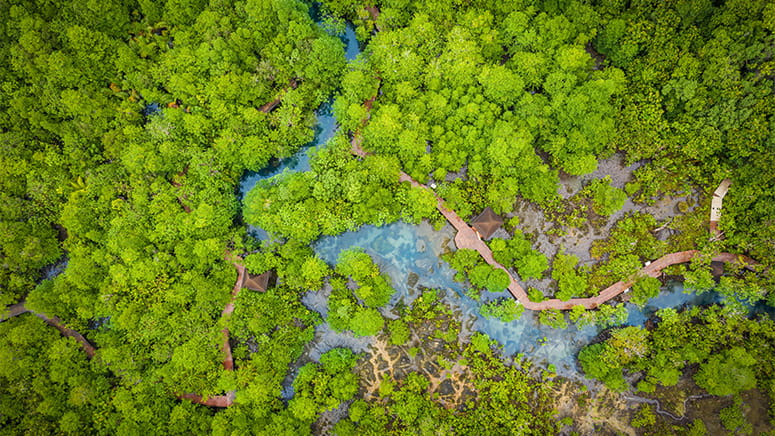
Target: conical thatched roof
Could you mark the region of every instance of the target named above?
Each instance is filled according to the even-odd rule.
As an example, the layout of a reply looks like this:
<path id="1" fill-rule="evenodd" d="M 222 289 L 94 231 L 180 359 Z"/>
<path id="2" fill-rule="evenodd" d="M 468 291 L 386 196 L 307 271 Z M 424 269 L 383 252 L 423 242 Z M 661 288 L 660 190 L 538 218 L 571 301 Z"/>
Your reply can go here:
<path id="1" fill-rule="evenodd" d="M 482 213 L 471 221 L 472 226 L 477 230 L 483 239 L 488 239 L 503 223 L 503 219 L 499 216 L 489 207 L 486 207 Z"/>
<path id="2" fill-rule="evenodd" d="M 271 272 L 266 272 L 260 275 L 246 274 L 242 286 L 244 288 L 263 292 L 267 290 L 269 283 L 270 276 Z"/>

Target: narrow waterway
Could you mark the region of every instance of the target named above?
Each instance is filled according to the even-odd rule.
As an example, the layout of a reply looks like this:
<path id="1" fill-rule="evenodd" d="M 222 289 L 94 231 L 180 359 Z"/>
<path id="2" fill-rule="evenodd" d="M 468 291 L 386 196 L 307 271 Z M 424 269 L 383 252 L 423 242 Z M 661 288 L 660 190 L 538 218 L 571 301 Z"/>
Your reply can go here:
<path id="1" fill-rule="evenodd" d="M 389 275 L 396 291 L 390 303 L 382 312 L 386 317 L 393 318 L 392 308 L 400 302 L 408 305 L 425 288 L 445 290 L 445 301 L 461 316 L 464 336 L 476 331 L 485 333 L 500 343 L 506 355 L 522 354 L 526 358 L 543 366 L 553 365 L 559 375 L 577 379 L 583 379 L 576 362 L 576 353 L 599 333 L 599 328 L 592 326 L 578 328 L 569 322 L 569 328 L 561 330 L 539 325 L 537 312 L 526 311 L 519 320 L 507 323 L 482 317 L 480 313 L 481 304 L 496 298 L 511 298 L 508 292 L 494 293 L 483 292 L 481 303 L 466 296 L 464 284 L 453 281 L 455 272 L 439 256 L 445 252 L 454 249 L 454 230 L 449 224 L 437 232 L 428 224 L 413 225 L 399 222 L 380 227 L 367 225 L 356 231 L 322 238 L 313 244 L 314 252 L 330 265 L 334 265 L 341 252 L 352 247 L 361 247 L 376 260 L 382 271 Z M 246 174 L 239 186 L 242 197 L 260 180 L 272 178 L 287 172 L 309 171 L 311 153 L 326 144 L 337 128 L 330 102 L 323 105 L 317 110 L 314 140 L 290 157 L 279 161 L 263 170 Z M 658 309 L 688 305 L 700 305 L 718 302 L 722 298 L 716 293 L 684 293 L 680 283 L 673 283 L 663 288 L 659 296 L 649 301 L 643 309 L 628 303 L 627 325 L 643 325 Z M 356 337 L 350 333 L 337 333 L 325 323 L 317 328 L 315 339 L 308 346 L 299 363 L 316 359 L 324 352 L 334 347 L 348 347 L 357 352 L 366 351 L 373 338 Z M 307 292 L 303 299 L 305 306 L 326 316 L 327 311 L 328 289 Z M 346 48 L 347 59 L 351 61 L 361 52 L 352 27 L 348 24 L 341 38 Z M 260 229 L 250 227 L 249 232 L 254 238 L 265 239 L 267 235 Z M 295 375 L 293 370 L 288 379 L 283 394 L 286 399 L 293 395 L 289 385 Z"/>
<path id="2" fill-rule="evenodd" d="M 396 291 L 388 307 L 388 311 L 398 302 L 409 303 L 421 292 L 421 288 L 444 289 L 446 302 L 462 317 L 464 335 L 474 331 L 483 333 L 500 342 L 506 355 L 522 354 L 527 358 L 543 366 L 554 365 L 558 374 L 575 379 L 583 378 L 576 364 L 576 356 L 580 349 L 591 341 L 601 330 L 593 325 L 580 328 L 569 322 L 568 329 L 555 329 L 538 324 L 538 312 L 525 311 L 520 319 L 509 323 L 484 318 L 480 313 L 481 304 L 497 298 L 512 298 L 508 292 L 492 293 L 483 291 L 481 303 L 466 296 L 464 284 L 454 281 L 455 271 L 439 257 L 445 251 L 454 250 L 454 229 L 448 225 L 437 232 L 426 222 L 419 225 L 398 222 L 382 227 L 364 226 L 357 231 L 322 238 L 313 245 L 317 254 L 329 264 L 334 265 L 340 252 L 352 247 L 360 247 L 373 257 L 383 271 L 389 275 Z M 641 309 L 630 303 L 625 304 L 629 313 L 626 325 L 642 326 L 657 310 L 669 307 L 678 308 L 684 305 L 705 305 L 721 301 L 721 296 L 715 292 L 684 292 L 683 286 L 676 281 L 663 288 L 659 296 L 652 299 Z M 321 313 L 326 311 L 325 300 L 320 298 L 306 300 L 310 308 Z M 327 350 L 316 350 L 316 354 Z"/>
<path id="3" fill-rule="evenodd" d="M 329 264 L 334 264 L 340 252 L 351 247 L 360 247 L 373 257 L 383 271 L 389 275 L 396 292 L 388 307 L 388 311 L 399 302 L 409 304 L 425 288 L 445 290 L 445 301 L 461 316 L 464 335 L 475 331 L 485 333 L 503 345 L 505 354 L 511 355 L 522 353 L 535 362 L 555 365 L 561 375 L 578 376 L 575 364 L 575 354 L 599 332 L 594 326 L 581 329 L 572 326 L 565 330 L 558 330 L 539 325 L 536 311 L 526 311 L 519 320 L 508 323 L 482 317 L 480 313 L 480 303 L 464 295 L 465 284 L 454 281 L 455 271 L 439 257 L 443 252 L 454 249 L 454 229 L 448 225 L 436 232 L 429 224 L 412 225 L 402 222 L 398 222 L 383 227 L 365 226 L 357 231 L 321 238 L 314 246 L 316 253 Z M 505 291 L 500 293 L 483 292 L 482 303 L 497 298 L 513 298 Z M 321 312 L 322 307 L 310 307 Z"/>
<path id="4" fill-rule="evenodd" d="M 310 171 L 310 160 L 312 153 L 327 143 L 333 136 L 337 128 L 336 121 L 332 111 L 332 100 L 321 105 L 315 112 L 314 139 L 289 157 L 271 162 L 268 166 L 261 170 L 247 172 L 240 181 L 239 190 L 240 199 L 244 199 L 246 194 L 260 181 L 272 178 L 287 172 Z M 361 52 L 360 46 L 352 26 L 349 22 L 345 27 L 344 34 L 339 36 L 344 45 L 346 60 L 354 61 Z M 248 232 L 252 237 L 262 240 L 267 239 L 268 235 L 263 229 L 248 225 Z M 311 13 L 320 27 L 322 24 L 317 16 L 317 9 L 313 9 Z"/>
<path id="5" fill-rule="evenodd" d="M 291 156 L 287 158 L 273 161 L 270 165 L 256 172 L 250 171 L 245 174 L 240 182 L 240 195 L 242 199 L 260 180 L 264 180 L 272 178 L 287 172 L 310 171 L 310 160 L 312 152 L 323 146 L 332 137 L 336 130 L 336 121 L 333 115 L 330 101 L 320 106 L 315 112 L 314 137 L 312 141 L 304 146 Z"/>

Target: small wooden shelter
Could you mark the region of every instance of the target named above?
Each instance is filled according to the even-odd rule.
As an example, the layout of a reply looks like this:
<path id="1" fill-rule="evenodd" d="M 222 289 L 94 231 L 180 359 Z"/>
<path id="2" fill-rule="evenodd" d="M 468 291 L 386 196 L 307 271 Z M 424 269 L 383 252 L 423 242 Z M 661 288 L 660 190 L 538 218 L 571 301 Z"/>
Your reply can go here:
<path id="1" fill-rule="evenodd" d="M 474 218 L 471 222 L 472 227 L 478 232 L 482 239 L 489 239 L 497 229 L 503 225 L 503 219 L 494 212 L 490 207 L 486 207 L 481 214 Z"/>
<path id="2" fill-rule="evenodd" d="M 269 285 L 270 277 L 272 273 L 269 271 L 258 275 L 246 274 L 241 287 L 256 291 L 264 292 L 268 289 Z"/>

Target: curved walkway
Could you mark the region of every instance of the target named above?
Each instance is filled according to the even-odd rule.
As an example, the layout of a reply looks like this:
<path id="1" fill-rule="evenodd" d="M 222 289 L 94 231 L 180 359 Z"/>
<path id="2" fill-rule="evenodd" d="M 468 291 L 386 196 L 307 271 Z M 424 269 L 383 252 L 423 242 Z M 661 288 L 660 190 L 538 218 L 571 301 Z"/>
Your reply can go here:
<path id="1" fill-rule="evenodd" d="M 458 249 L 464 248 L 476 250 L 487 263 L 506 272 L 510 279 L 508 289 L 512 296 L 528 310 L 569 310 L 576 306 L 582 306 L 587 309 L 593 309 L 621 294 L 633 285 L 638 276 L 645 276 L 658 277 L 664 268 L 676 264 L 688 262 L 700 253 L 697 249 L 668 254 L 654 261 L 640 270 L 629 279 L 618 282 L 601 291 L 596 297 L 584 298 L 576 298 L 565 301 L 557 299 L 551 299 L 540 302 L 534 302 L 529 299 L 526 292 L 509 270 L 495 260 L 491 250 L 469 225 L 452 210 L 446 207 L 444 200 L 429 187 L 416 181 L 402 170 L 399 175 L 399 181 L 408 182 L 415 187 L 424 189 L 432 193 L 437 201 L 437 209 L 457 231 L 454 241 Z M 749 257 L 730 253 L 720 253 L 711 260 L 725 262 L 737 262 L 750 269 L 756 262 Z M 362 148 L 362 129 L 358 129 L 354 134 L 351 143 L 351 154 L 361 157 L 365 157 L 372 154 Z M 370 112 L 377 95 L 363 103 L 368 112 L 362 122 L 361 127 L 366 125 L 370 117 Z"/>
<path id="2" fill-rule="evenodd" d="M 72 337 L 81 344 L 83 350 L 91 358 L 96 354 L 96 348 L 89 343 L 81 334 L 74 330 L 65 327 L 57 317 L 49 318 L 44 315 L 30 311 L 24 305 L 24 301 L 8 307 L 5 313 L 0 314 L 0 322 L 22 314 L 29 312 L 42 319 L 50 325 L 58 329 L 62 335 Z M 224 408 L 233 405 L 236 397 L 236 391 L 232 390 L 223 395 L 206 398 L 198 394 L 190 393 L 176 395 L 178 399 L 182 399 L 207 406 Z M 228 252 L 225 260 L 231 261 L 238 273 L 236 281 L 231 293 L 231 298 L 224 308 L 221 315 L 222 319 L 230 317 L 235 308 L 234 303 L 242 287 L 246 272 L 245 266 L 240 263 L 241 257 L 234 258 Z M 221 331 L 223 336 L 222 349 L 224 353 L 223 368 L 230 371 L 234 369 L 234 362 L 230 344 L 228 327 L 224 326 Z M 281 103 L 281 98 L 289 89 L 295 89 L 298 85 L 298 79 L 292 79 L 289 84 L 289 88 L 286 88 L 278 98 L 263 105 L 258 109 L 262 112 L 269 113 Z M 377 8 L 366 8 L 375 23 L 379 13 Z M 186 212 L 190 214 L 190 209 L 178 198 L 179 202 Z M 366 102 L 367 108 L 370 109 L 376 95 L 372 99 Z M 368 122 L 368 115 L 364 122 Z"/>
<path id="3" fill-rule="evenodd" d="M 583 306 L 588 309 L 595 308 L 621 294 L 635 283 L 635 280 L 630 279 L 626 281 L 620 281 L 601 291 L 598 296 L 589 298 L 578 298 L 565 301 L 557 299 L 552 299 L 537 303 L 528 300 L 528 304 L 523 303 L 526 308 L 533 310 L 542 310 L 551 309 L 568 310 L 578 305 Z M 668 254 L 659 258 L 637 272 L 634 277 L 642 276 L 659 277 L 663 269 L 672 265 L 688 262 L 702 253 L 696 249 Z M 752 259 L 731 253 L 721 253 L 711 259 L 715 261 L 728 262 L 738 262 L 750 270 L 754 264 L 746 261 Z M 509 289 L 514 297 L 519 299 L 510 285 Z M 516 283 L 512 276 L 512 284 Z"/>
<path id="4" fill-rule="evenodd" d="M 78 332 L 65 326 L 57 316 L 49 317 L 41 313 L 38 313 L 30 310 L 25 306 L 25 302 L 21 302 L 11 306 L 6 309 L 6 312 L 0 315 L 0 322 L 2 322 L 19 315 L 26 313 L 30 313 L 41 319 L 49 325 L 57 329 L 64 336 L 74 338 L 80 345 L 89 358 L 93 358 L 96 352 L 96 348 L 90 344 L 86 338 Z"/>
<path id="5" fill-rule="evenodd" d="M 97 350 L 85 337 L 78 332 L 65 326 L 57 316 L 51 317 L 29 310 L 23 302 L 6 307 L 6 311 L 0 314 L 0 322 L 2 322 L 25 313 L 31 313 L 57 329 L 64 336 L 75 338 L 89 358 L 93 358 Z M 177 399 L 184 399 L 195 403 L 213 407 L 228 407 L 233 404 L 236 396 L 236 391 L 229 391 L 225 395 L 213 396 L 206 398 L 200 395 L 191 393 L 177 395 Z M 240 263 L 241 258 L 231 259 L 230 253 L 225 260 L 231 261 L 238 273 L 236 281 L 231 293 L 231 298 L 224 308 L 221 315 L 222 319 L 230 317 L 235 307 L 234 303 L 242 287 L 246 271 L 245 266 Z M 223 335 L 222 349 L 224 353 L 223 366 L 225 370 L 233 371 L 234 363 L 229 338 L 229 331 L 227 326 L 221 330 Z"/>
<path id="6" fill-rule="evenodd" d="M 233 404 L 237 393 L 233 390 L 222 395 L 205 398 L 200 395 L 191 393 L 183 394 L 176 396 L 180 399 L 188 400 L 195 403 L 213 407 L 228 407 Z M 242 258 L 231 259 L 230 252 L 224 260 L 231 261 L 238 273 L 236 281 L 232 289 L 231 298 L 224 308 L 221 315 L 221 319 L 228 319 L 234 311 L 235 307 L 234 303 L 238 295 L 241 290 L 246 272 L 245 266 L 238 262 Z M 221 349 L 224 353 L 224 359 L 222 365 L 225 370 L 232 371 L 234 367 L 234 362 L 231 347 L 228 327 L 224 326 L 222 330 L 223 340 Z"/>
<path id="7" fill-rule="evenodd" d="M 210 397 L 206 399 L 200 395 L 191 393 L 178 395 L 178 398 L 188 400 L 195 403 L 213 407 L 229 407 L 234 404 L 236 392 L 232 390 L 223 395 Z M 245 266 L 240 263 L 241 258 L 231 259 L 232 255 L 227 253 L 226 260 L 232 262 L 239 273 L 232 291 L 230 300 L 224 308 L 221 315 L 222 319 L 230 317 L 234 310 L 234 303 L 242 287 L 246 271 Z M 223 366 L 225 370 L 233 371 L 234 363 L 229 338 L 229 332 L 228 327 L 224 326 L 222 330 L 223 337 L 222 348 L 224 355 Z M 281 95 L 275 99 L 263 105 L 259 109 L 261 112 L 268 113 L 280 104 L 282 97 L 287 93 L 289 89 L 295 89 L 298 85 L 298 79 L 292 79 L 289 84 L 289 87 L 282 91 Z M 366 8 L 375 23 L 379 13 L 376 7 Z M 364 103 L 369 111 L 376 97 L 376 95 L 368 101 Z M 367 117 L 364 119 L 363 124 L 367 122 L 370 114 L 367 111 Z M 359 134 L 356 137 L 359 144 L 362 139 Z M 355 145 L 356 138 L 353 139 Z"/>

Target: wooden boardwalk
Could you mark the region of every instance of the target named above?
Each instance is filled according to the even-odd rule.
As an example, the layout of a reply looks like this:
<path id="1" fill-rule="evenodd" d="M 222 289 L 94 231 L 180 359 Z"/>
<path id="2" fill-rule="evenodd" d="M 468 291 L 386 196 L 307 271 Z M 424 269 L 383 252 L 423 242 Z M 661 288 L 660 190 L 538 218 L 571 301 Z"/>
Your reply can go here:
<path id="1" fill-rule="evenodd" d="M 557 299 L 551 299 L 540 302 L 530 301 L 526 292 L 509 270 L 495 260 L 491 250 L 472 228 L 452 210 L 446 207 L 444 200 L 429 187 L 418 182 L 402 171 L 399 176 L 400 182 L 410 182 L 413 186 L 427 190 L 433 194 L 437 201 L 437 209 L 457 231 L 454 241 L 458 249 L 465 248 L 476 250 L 488 264 L 503 270 L 509 275 L 510 281 L 508 288 L 513 297 L 527 309 L 532 310 L 569 310 L 576 306 L 582 306 L 587 309 L 593 309 L 621 294 L 631 287 L 639 276 L 659 277 L 663 269 L 672 265 L 687 262 L 700 253 L 696 250 L 692 250 L 668 254 L 654 261 L 626 280 L 617 282 L 600 292 L 596 297 L 571 299 L 564 301 Z M 362 129 L 368 123 L 373 105 L 379 93 L 378 90 L 375 95 L 365 102 L 366 114 L 359 129 L 354 133 L 351 145 L 351 153 L 360 157 L 365 157 L 371 154 L 362 148 Z M 749 268 L 757 263 L 749 257 L 730 253 L 721 253 L 712 260 L 726 262 L 740 262 L 744 267 Z M 379 15 L 379 9 L 374 8 L 366 8 L 375 24 Z M 382 30 L 377 26 L 377 31 Z"/>
<path id="2" fill-rule="evenodd" d="M 58 330 L 64 336 L 75 338 L 89 358 L 93 358 L 97 350 L 82 334 L 65 326 L 59 318 L 55 316 L 51 317 L 29 310 L 23 301 L 6 308 L 5 312 L 0 313 L 0 322 L 2 322 L 25 313 L 31 313 Z M 198 394 L 187 393 L 177 395 L 177 398 L 212 407 L 228 407 L 232 405 L 236 396 L 236 391 L 229 391 L 225 395 L 213 396 L 206 398 Z M 246 272 L 245 267 L 240 262 L 241 258 L 231 259 L 225 259 L 232 262 L 237 271 L 237 278 L 232 289 L 230 301 L 225 306 L 221 315 L 222 319 L 230 317 L 235 308 L 234 303 L 241 289 Z M 223 366 L 225 370 L 233 371 L 234 363 L 229 340 L 229 329 L 225 326 L 222 330 L 223 339 L 222 348 L 224 355 Z"/>
<path id="3" fill-rule="evenodd" d="M 452 210 L 446 207 L 444 200 L 429 187 L 416 181 L 407 174 L 401 170 L 398 181 L 411 183 L 415 187 L 427 190 L 433 194 L 437 201 L 437 209 L 457 231 L 454 241 L 458 249 L 464 248 L 476 250 L 487 263 L 508 273 L 510 280 L 508 288 L 513 297 L 527 309 L 532 310 L 569 310 L 576 306 L 582 306 L 587 309 L 593 309 L 618 296 L 631 287 L 639 276 L 659 277 L 663 269 L 669 266 L 690 261 L 695 256 L 700 253 L 696 249 L 668 254 L 654 261 L 626 280 L 617 282 L 600 292 L 597 296 L 588 298 L 576 298 L 565 301 L 557 299 L 551 299 L 540 302 L 534 302 L 529 299 L 527 293 L 509 270 L 495 260 L 490 249 L 471 227 Z M 745 267 L 750 269 L 756 262 L 749 257 L 730 253 L 721 253 L 712 260 L 724 262 L 739 262 Z M 351 144 L 351 153 L 360 157 L 365 157 L 371 154 L 362 148 L 362 134 L 359 129 L 354 135 Z M 370 110 L 376 96 L 368 101 L 366 107 Z M 361 124 L 365 125 L 368 120 L 368 115 Z"/>
<path id="4" fill-rule="evenodd" d="M 444 200 L 429 187 L 418 182 L 401 170 L 398 181 L 411 183 L 415 187 L 425 189 L 432 193 L 437 201 L 437 208 L 456 230 L 455 243 L 458 248 L 466 248 L 476 250 L 488 264 L 508 272 L 510 279 L 509 290 L 513 297 L 529 310 L 543 310 L 552 309 L 567 310 L 579 305 L 591 309 L 600 305 L 619 295 L 635 283 L 631 280 L 618 282 L 601 291 L 598 296 L 590 298 L 580 298 L 564 301 L 553 299 L 537 303 L 530 301 L 525 291 L 510 272 L 495 260 L 491 251 L 471 227 L 452 210 L 446 207 Z M 25 307 L 24 301 L 5 308 L 5 312 L 0 314 L 0 322 L 25 313 L 31 313 L 57 329 L 64 336 L 73 337 L 90 358 L 95 356 L 96 350 L 81 333 L 65 326 L 57 316 L 51 317 L 31 311 Z M 664 255 L 639 271 L 639 275 L 658 277 L 664 268 L 675 264 L 687 262 L 700 253 L 696 249 Z M 177 395 L 177 399 L 182 399 L 206 406 L 223 408 L 233 406 L 237 393 L 233 390 L 223 395 L 206 397 L 191 393 Z M 226 260 L 232 262 L 238 274 L 231 293 L 231 298 L 222 311 L 221 319 L 229 319 L 235 308 L 234 304 L 244 282 L 246 271 L 240 257 L 232 258 L 231 254 L 227 254 Z M 221 330 L 223 339 L 221 348 L 224 353 L 223 368 L 229 371 L 233 370 L 234 364 L 229 338 L 228 326 Z M 752 270 L 756 262 L 749 257 L 730 253 L 721 253 L 712 260 L 726 262 L 737 262 Z M 359 128 L 354 134 L 351 144 L 351 153 L 363 158 L 371 154 L 362 149 L 362 132 Z M 360 127 L 365 126 L 369 119 L 372 106 L 377 95 L 363 103 L 368 112 Z M 259 110 L 268 113 L 280 103 L 280 97 L 262 106 Z M 378 8 L 371 7 L 366 9 L 375 22 L 379 14 Z M 290 86 L 294 89 L 297 85 L 297 80 L 292 80 Z M 190 212 L 186 205 L 178 198 L 186 212 Z"/>
<path id="5" fill-rule="evenodd" d="M 26 313 L 30 313 L 41 319 L 49 325 L 55 328 L 64 336 L 71 337 L 77 341 L 90 359 L 96 354 L 96 348 L 88 342 L 86 338 L 78 332 L 68 327 L 56 316 L 50 317 L 44 314 L 35 312 L 30 310 L 25 306 L 25 302 L 21 302 L 8 307 L 5 312 L 0 317 L 0 322 L 5 321 L 16 316 Z"/>
<path id="6" fill-rule="evenodd" d="M 231 292 L 231 298 L 222 311 L 221 319 L 228 319 L 234 311 L 235 307 L 234 303 L 242 288 L 246 272 L 245 266 L 241 262 L 240 256 L 233 259 L 230 253 L 226 256 L 226 261 L 231 261 L 238 273 L 237 278 Z M 234 402 L 237 393 L 233 390 L 222 395 L 205 398 L 200 395 L 191 393 L 178 395 L 177 398 L 188 400 L 195 403 L 213 407 L 230 407 Z M 221 350 L 224 352 L 223 368 L 228 371 L 232 371 L 234 367 L 234 363 L 230 341 L 229 328 L 225 326 L 221 331 L 223 338 Z"/>

